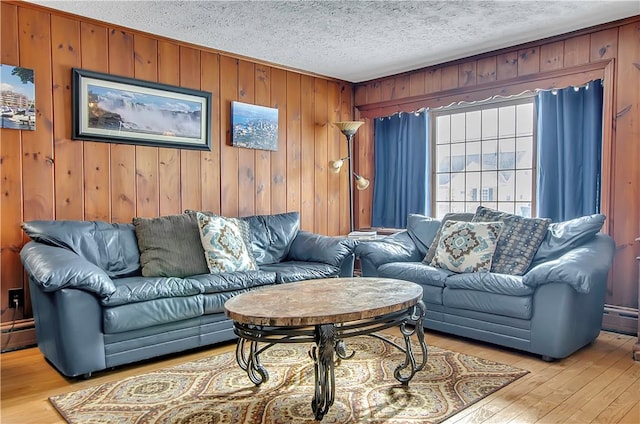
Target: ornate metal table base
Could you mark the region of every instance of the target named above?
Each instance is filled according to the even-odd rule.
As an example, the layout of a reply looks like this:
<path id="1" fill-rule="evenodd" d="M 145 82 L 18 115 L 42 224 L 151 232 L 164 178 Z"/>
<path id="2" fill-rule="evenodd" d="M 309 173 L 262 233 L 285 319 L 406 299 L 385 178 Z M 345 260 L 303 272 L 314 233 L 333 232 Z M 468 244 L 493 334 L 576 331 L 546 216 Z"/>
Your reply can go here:
<path id="1" fill-rule="evenodd" d="M 362 320 L 350 323 L 317 325 L 313 327 L 267 327 L 234 323 L 234 331 L 239 337 L 236 349 L 236 358 L 239 365 L 247 374 L 249 378 L 257 386 L 268 380 L 268 372 L 259 361 L 259 355 L 277 343 L 304 343 L 313 342 L 314 345 L 309 353 L 314 362 L 315 391 L 311 406 L 316 419 L 321 420 L 334 402 L 335 394 L 335 378 L 334 374 L 335 358 L 346 359 L 353 357 L 355 351 L 348 354 L 343 340 L 350 337 L 366 335 L 380 339 L 405 353 L 405 361 L 394 370 L 394 377 L 406 386 L 416 373 L 424 368 L 427 360 L 427 347 L 424 339 L 423 320 L 425 313 L 425 304 L 421 301 L 409 309 L 380 316 L 372 319 Z M 404 347 L 375 333 L 393 327 L 399 327 L 404 339 Z M 415 334 L 421 350 L 420 360 L 417 361 L 412 348 L 411 339 Z M 259 343 L 264 343 L 264 347 L 258 347 Z"/>

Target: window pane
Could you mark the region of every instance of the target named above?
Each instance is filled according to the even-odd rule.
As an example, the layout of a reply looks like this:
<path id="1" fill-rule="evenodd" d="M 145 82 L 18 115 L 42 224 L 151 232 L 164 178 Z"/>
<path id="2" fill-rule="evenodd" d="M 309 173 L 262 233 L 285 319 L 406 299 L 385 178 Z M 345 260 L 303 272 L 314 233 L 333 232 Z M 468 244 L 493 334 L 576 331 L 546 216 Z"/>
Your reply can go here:
<path id="1" fill-rule="evenodd" d="M 447 202 L 438 202 L 436 205 L 436 218 L 440 219 L 444 217 L 444 216 L 449 210 L 449 203 Z"/>
<path id="2" fill-rule="evenodd" d="M 466 113 L 466 137 L 467 141 L 480 140 L 481 136 L 481 111 L 475 111 Z"/>
<path id="3" fill-rule="evenodd" d="M 497 210 L 498 209 L 497 202 L 483 202 L 482 205 L 488 208 L 495 209 Z"/>
<path id="4" fill-rule="evenodd" d="M 437 132 L 437 137 L 436 144 L 448 143 L 450 140 L 450 118 L 449 114 L 444 116 L 438 116 L 436 124 Z"/>
<path id="5" fill-rule="evenodd" d="M 498 189 L 498 201 L 515 201 L 515 188 L 516 180 L 514 171 L 500 171 L 498 175 L 499 186 Z"/>
<path id="6" fill-rule="evenodd" d="M 525 104 L 517 105 L 516 116 L 516 135 L 529 135 L 533 133 L 533 103 L 529 103 Z"/>
<path id="7" fill-rule="evenodd" d="M 533 152 L 532 137 L 519 137 L 516 141 L 517 152 L 516 157 L 516 168 L 532 168 L 533 164 Z"/>
<path id="8" fill-rule="evenodd" d="M 465 197 L 465 173 L 451 173 L 451 201 L 464 201 Z"/>
<path id="9" fill-rule="evenodd" d="M 478 207 L 479 205 L 480 207 L 480 203 L 466 203 L 465 210 L 465 212 L 474 213 L 475 213 Z"/>
<path id="10" fill-rule="evenodd" d="M 531 170 L 517 170 L 516 173 L 516 188 L 517 198 L 514 200 L 521 201 L 525 201 L 530 202 L 532 198 L 532 174 Z"/>
<path id="11" fill-rule="evenodd" d="M 466 158 L 465 171 L 480 171 L 480 164 L 481 142 L 470 142 L 466 144 Z"/>
<path id="12" fill-rule="evenodd" d="M 482 110 L 482 138 L 484 139 L 497 137 L 498 117 L 497 108 Z"/>
<path id="13" fill-rule="evenodd" d="M 479 202 L 481 194 L 480 176 L 480 172 L 467 172 L 466 175 L 466 201 L 470 202 L 471 201 Z"/>
<path id="14" fill-rule="evenodd" d="M 451 142 L 461 142 L 465 140 L 465 113 L 459 113 L 451 115 Z"/>
<path id="15" fill-rule="evenodd" d="M 499 154 L 498 169 L 515 169 L 515 139 L 501 139 L 499 142 Z"/>
<path id="16" fill-rule="evenodd" d="M 447 174 L 442 174 L 438 175 L 438 181 L 436 190 L 437 194 L 437 201 L 450 201 L 450 174 L 446 173 Z"/>
<path id="17" fill-rule="evenodd" d="M 457 143 L 455 144 L 451 144 L 451 172 L 457 172 L 464 171 L 465 167 L 465 143 Z"/>
<path id="18" fill-rule="evenodd" d="M 502 137 L 515 136 L 515 106 L 508 106 L 506 107 L 501 107 L 499 110 L 499 136 Z"/>
<path id="19" fill-rule="evenodd" d="M 509 213 L 514 213 L 514 204 L 510 202 L 498 202 L 498 210 L 501 211 Z"/>
<path id="20" fill-rule="evenodd" d="M 493 171 L 486 172 L 482 172 L 482 191 L 481 200 L 483 204 L 486 202 L 493 202 L 497 200 L 497 172 Z"/>
<path id="21" fill-rule="evenodd" d="M 452 202 L 450 208 L 451 208 L 451 212 L 457 212 L 455 213 L 461 212 L 465 212 L 465 204 L 462 202 Z"/>
<path id="22" fill-rule="evenodd" d="M 450 144 L 444 145 L 438 145 L 436 148 L 436 152 L 437 172 L 450 172 Z"/>
<path id="23" fill-rule="evenodd" d="M 493 170 L 497 169 L 497 140 L 490 140 L 488 141 L 482 141 L 482 158 L 483 156 L 482 169 L 485 170 Z"/>
<path id="24" fill-rule="evenodd" d="M 531 203 L 519 203 L 519 202 L 515 204 L 515 214 L 522 215 L 522 216 L 530 218 L 531 216 Z"/>

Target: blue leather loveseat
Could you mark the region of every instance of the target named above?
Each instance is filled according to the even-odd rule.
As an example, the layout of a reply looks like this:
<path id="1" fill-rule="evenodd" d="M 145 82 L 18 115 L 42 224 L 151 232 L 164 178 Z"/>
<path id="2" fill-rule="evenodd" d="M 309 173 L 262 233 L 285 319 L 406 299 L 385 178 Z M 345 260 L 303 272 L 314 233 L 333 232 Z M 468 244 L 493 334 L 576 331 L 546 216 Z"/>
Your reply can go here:
<path id="1" fill-rule="evenodd" d="M 614 242 L 610 237 L 599 232 L 606 218 L 602 215 L 592 215 L 549 225 L 530 265 L 522 275 L 512 275 L 493 272 L 457 273 L 422 262 L 443 224 L 438 220 L 418 215 L 410 215 L 406 230 L 380 240 L 361 242 L 356 249 L 356 256 L 360 259 L 363 276 L 391 277 L 414 282 L 422 286 L 427 311 L 423 327 L 538 354 L 545 360 L 563 358 L 595 340 L 601 328 L 608 272 L 614 256 Z M 467 213 L 443 218 L 472 221 L 474 214 Z"/>
<path id="2" fill-rule="evenodd" d="M 224 302 L 238 293 L 265 285 L 336 276 L 351 276 L 353 272 L 355 241 L 347 239 L 323 236 L 299 230 L 299 213 L 287 213 L 240 218 L 248 224 L 253 255 L 259 270 L 180 276 L 143 276 L 136 230 L 133 224 L 115 224 L 91 221 L 31 221 L 23 224 L 24 232 L 33 239 L 22 248 L 21 259 L 28 275 L 39 349 L 53 366 L 65 376 L 89 376 L 96 371 L 157 356 L 234 339 L 232 324 L 224 315 Z M 184 225 L 168 243 L 177 243 L 176 238 L 189 237 L 199 244 L 197 221 L 191 226 L 188 214 L 171 216 Z"/>

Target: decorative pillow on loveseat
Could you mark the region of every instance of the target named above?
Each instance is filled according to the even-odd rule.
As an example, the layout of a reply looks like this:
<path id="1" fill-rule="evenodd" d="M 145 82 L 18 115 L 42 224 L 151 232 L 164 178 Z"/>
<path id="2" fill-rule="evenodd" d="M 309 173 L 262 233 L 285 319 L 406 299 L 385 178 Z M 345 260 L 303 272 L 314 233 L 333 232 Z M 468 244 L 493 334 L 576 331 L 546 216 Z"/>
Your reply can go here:
<path id="1" fill-rule="evenodd" d="M 183 277 L 209 273 L 200 238 L 195 214 L 181 214 L 150 218 L 143 218 L 137 217 L 133 218 L 133 223 L 140 253 L 140 264 L 142 268 L 142 275 L 146 277 Z"/>
<path id="2" fill-rule="evenodd" d="M 429 265 L 459 273 L 482 272 L 490 272 L 494 253 L 499 235 L 503 226 L 502 222 L 464 222 L 447 220 L 442 226 L 434 257 Z"/>
<path id="3" fill-rule="evenodd" d="M 501 222 L 505 224 L 498 241 L 491 267 L 492 272 L 515 275 L 523 275 L 529 267 L 539 246 L 546 236 L 550 220 L 538 218 L 528 218 L 487 208 L 482 206 L 478 206 L 472 222 Z"/>
<path id="4" fill-rule="evenodd" d="M 227 218 L 219 216 L 209 216 L 202 213 L 196 213 L 197 217 L 201 241 L 205 253 L 205 257 L 210 273 L 214 274 L 225 272 L 244 271 L 257 270 L 258 268 L 249 247 L 245 243 L 243 235 L 242 224 L 238 218 Z"/>
<path id="5" fill-rule="evenodd" d="M 452 212 L 446 214 L 441 221 L 440 225 L 432 242 L 422 262 L 428 264 L 430 264 L 434 257 L 440 239 L 440 235 L 445 223 L 449 221 L 469 222 L 472 221 L 474 215 L 471 213 L 458 213 Z"/>

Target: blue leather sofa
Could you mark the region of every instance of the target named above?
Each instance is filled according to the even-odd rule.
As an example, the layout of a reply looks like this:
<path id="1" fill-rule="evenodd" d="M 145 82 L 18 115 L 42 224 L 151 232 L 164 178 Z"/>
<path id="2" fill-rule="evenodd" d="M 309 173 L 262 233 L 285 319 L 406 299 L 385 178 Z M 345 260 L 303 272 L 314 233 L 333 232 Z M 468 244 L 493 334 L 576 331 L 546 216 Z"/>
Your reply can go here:
<path id="1" fill-rule="evenodd" d="M 563 358 L 595 340 L 601 328 L 608 272 L 614 256 L 614 242 L 610 237 L 599 232 L 606 218 L 602 215 L 591 215 L 564 222 L 551 224 L 528 269 L 523 275 L 509 275 L 490 272 L 476 273 L 456 273 L 421 262 L 440 227 L 440 221 L 418 215 L 411 215 L 406 230 L 380 240 L 361 242 L 356 249 L 356 256 L 360 259 L 363 276 L 391 277 L 415 282 L 423 287 L 427 312 L 424 322 L 425 328 L 475 339 L 541 355 L 544 360 Z M 473 214 L 466 214 L 465 220 L 469 221 Z"/>
<path id="2" fill-rule="evenodd" d="M 31 221 L 23 224 L 23 230 L 33 239 L 21 249 L 21 259 L 28 275 L 39 349 L 50 363 L 66 377 L 89 376 L 96 371 L 162 355 L 234 339 L 232 322 L 224 316 L 224 302 L 238 293 L 264 285 L 335 276 L 353 276 L 355 242 L 349 239 L 324 236 L 299 230 L 299 213 L 287 213 L 240 218 L 249 223 L 253 255 L 259 267 L 257 271 L 205 274 L 183 277 L 145 277 L 141 275 L 140 255 L 134 225 L 87 221 Z"/>

